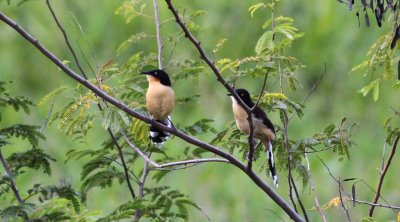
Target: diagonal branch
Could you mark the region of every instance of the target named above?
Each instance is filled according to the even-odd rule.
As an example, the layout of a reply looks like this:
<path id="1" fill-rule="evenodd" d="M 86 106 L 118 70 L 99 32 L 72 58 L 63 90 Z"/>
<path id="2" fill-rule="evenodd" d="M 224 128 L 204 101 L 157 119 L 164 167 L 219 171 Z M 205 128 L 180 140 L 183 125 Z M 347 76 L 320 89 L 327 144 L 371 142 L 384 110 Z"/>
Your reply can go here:
<path id="1" fill-rule="evenodd" d="M 389 168 L 395 153 L 400 137 L 400 135 L 398 135 L 393 143 L 391 150 L 391 152 L 384 168 L 380 176 L 377 189 L 376 194 L 374 198 L 373 203 L 374 204 L 377 204 L 379 198 L 381 194 L 381 190 L 384 178 Z M 369 212 L 369 216 L 372 218 L 375 207 L 376 206 L 372 205 L 370 208 Z"/>
<path id="2" fill-rule="evenodd" d="M 80 64 L 76 54 L 72 47 L 70 43 L 67 35 L 65 30 L 62 26 L 57 17 L 51 5 L 49 0 L 46 0 L 46 3 L 58 27 L 62 33 L 65 41 L 69 49 L 72 54 L 76 64 L 82 75 L 86 78 L 88 78 L 87 77 L 83 69 Z"/>
<path id="3" fill-rule="evenodd" d="M 6 174 L 9 178 L 9 180 L 10 186 L 17 200 L 20 205 L 23 204 L 23 201 L 20 194 L 16 184 L 15 182 L 9 166 L 6 160 L 3 155 L 1 148 L 0 150 L 0 160 L 5 170 Z"/>
<path id="4" fill-rule="evenodd" d="M 216 75 L 217 79 L 228 91 L 238 102 L 245 110 L 249 115 L 250 113 L 250 107 L 247 107 L 247 106 L 240 98 L 235 91 L 225 80 L 219 71 L 214 64 L 214 62 L 209 58 L 204 50 L 201 46 L 201 44 L 188 29 L 185 24 L 180 17 L 177 10 L 174 7 L 171 0 L 165 0 L 168 6 L 168 9 L 171 11 L 175 18 L 176 23 L 180 26 L 182 30 L 185 34 L 185 37 L 189 39 L 191 41 L 198 51 L 200 55 L 201 59 L 203 59 L 213 72 Z"/>
<path id="5" fill-rule="evenodd" d="M 159 129 L 170 133 L 191 144 L 206 150 L 226 159 L 242 171 L 261 189 L 277 204 L 289 215 L 292 220 L 297 221 L 305 221 L 299 214 L 294 211 L 292 207 L 253 171 L 247 171 L 247 167 L 242 162 L 232 155 L 225 151 L 210 144 L 206 143 L 188 135 L 181 131 L 175 128 L 170 128 L 162 124 L 155 121 L 148 117 L 129 108 L 127 105 L 104 92 L 99 88 L 80 76 L 68 67 L 58 58 L 48 50 L 36 39 L 23 29 L 15 22 L 0 12 L 0 20 L 1 20 L 16 31 L 63 71 L 67 75 L 100 97 L 129 115 L 146 123 L 151 124 Z"/>
<path id="6" fill-rule="evenodd" d="M 307 163 L 307 172 L 309 179 L 310 186 L 314 196 L 314 200 L 316 207 L 316 208 L 321 216 L 323 221 L 325 222 L 327 221 L 326 218 L 325 213 L 324 213 L 322 208 L 321 208 L 319 203 L 317 194 L 314 181 L 312 177 L 311 172 L 310 164 L 307 153 L 305 153 L 305 159 Z"/>
<path id="7" fill-rule="evenodd" d="M 248 166 L 247 164 L 248 170 L 252 170 L 252 166 L 253 158 L 255 150 L 254 141 L 254 125 L 252 116 L 251 112 L 252 113 L 258 105 L 261 99 L 266 86 L 266 83 L 269 72 L 269 70 L 268 70 L 264 78 L 263 85 L 258 98 L 254 106 L 248 108 L 251 108 L 249 113 L 246 111 L 248 115 L 249 127 L 250 131 L 249 129 L 248 144 L 249 144 L 248 161 Z"/>

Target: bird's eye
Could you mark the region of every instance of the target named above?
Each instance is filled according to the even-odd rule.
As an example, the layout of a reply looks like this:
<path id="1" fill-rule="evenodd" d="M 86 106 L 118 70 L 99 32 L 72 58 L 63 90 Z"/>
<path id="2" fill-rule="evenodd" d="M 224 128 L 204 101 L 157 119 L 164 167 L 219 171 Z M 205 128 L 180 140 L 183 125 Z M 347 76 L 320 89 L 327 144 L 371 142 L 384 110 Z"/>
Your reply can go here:
<path id="1" fill-rule="evenodd" d="M 244 96 L 244 93 L 241 93 L 241 96 Z"/>

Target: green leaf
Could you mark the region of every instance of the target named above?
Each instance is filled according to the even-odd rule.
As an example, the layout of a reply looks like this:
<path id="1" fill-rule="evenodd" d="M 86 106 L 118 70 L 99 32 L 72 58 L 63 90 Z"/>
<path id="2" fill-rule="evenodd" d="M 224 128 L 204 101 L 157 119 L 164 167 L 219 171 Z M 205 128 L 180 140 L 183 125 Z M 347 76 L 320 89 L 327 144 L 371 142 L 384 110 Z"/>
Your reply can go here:
<path id="1" fill-rule="evenodd" d="M 62 86 L 54 90 L 41 99 L 39 103 L 38 102 L 38 106 L 42 106 L 44 104 L 50 99 L 59 95 L 69 89 L 69 87 L 67 86 Z"/>
<path id="2" fill-rule="evenodd" d="M 267 31 L 259 38 L 255 47 L 255 51 L 257 55 L 261 55 L 265 50 L 269 50 L 269 51 L 273 50 L 274 45 L 273 42 L 273 32 L 271 31 Z"/>
<path id="3" fill-rule="evenodd" d="M 37 149 L 31 149 L 25 152 L 19 152 L 13 153 L 9 158 L 8 156 L 7 161 L 14 174 L 18 174 L 19 170 L 25 167 L 33 169 L 38 169 L 42 168 L 45 174 L 51 175 L 50 161 L 57 161 L 49 155 L 45 153 L 44 152 L 43 150 L 39 149 L 35 148 Z"/>
<path id="4" fill-rule="evenodd" d="M 373 91 L 373 97 L 374 101 L 377 101 L 379 97 L 379 82 L 376 84 L 374 84 Z"/>
<path id="5" fill-rule="evenodd" d="M 373 91 L 373 97 L 375 101 L 377 101 L 379 97 L 379 84 L 381 80 L 380 79 L 376 79 L 368 84 L 358 91 L 360 94 L 361 92 L 363 96 L 369 95 L 368 94 L 372 89 Z"/>
<path id="6" fill-rule="evenodd" d="M 9 206 L 2 210 L 1 210 L 0 214 L 0 218 L 4 219 L 4 221 L 9 221 L 13 219 L 17 219 L 20 218 L 26 220 L 24 221 L 29 221 L 28 214 L 32 211 L 33 211 L 35 205 L 31 203 L 24 203 L 21 205 L 13 206 Z"/>
<path id="7" fill-rule="evenodd" d="M 263 3 L 259 3 L 254 5 L 253 5 L 249 7 L 248 11 L 250 12 L 252 18 L 254 17 L 254 13 L 259 9 L 262 8 L 266 8 L 267 6 Z"/>
<path id="8" fill-rule="evenodd" d="M 37 126 L 28 125 L 20 124 L 15 124 L 11 126 L 0 130 L 0 141 L 15 137 L 19 138 L 23 140 L 28 140 L 33 147 L 37 147 L 40 139 L 45 139 L 44 135 L 40 133 L 39 128 L 41 127 Z"/>

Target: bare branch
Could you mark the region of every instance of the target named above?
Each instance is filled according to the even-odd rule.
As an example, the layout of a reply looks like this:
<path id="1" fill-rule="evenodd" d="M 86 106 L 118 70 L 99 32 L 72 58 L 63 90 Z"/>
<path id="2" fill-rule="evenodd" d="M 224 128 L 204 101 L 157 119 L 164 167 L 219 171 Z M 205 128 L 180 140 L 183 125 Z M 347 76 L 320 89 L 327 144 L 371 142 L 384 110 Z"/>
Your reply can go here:
<path id="1" fill-rule="evenodd" d="M 352 222 L 351 221 L 351 220 L 348 209 L 346 207 L 343 200 L 342 191 L 341 192 L 342 188 L 344 190 L 341 184 L 341 181 L 339 177 L 338 184 L 338 188 L 340 189 L 338 189 L 341 205 L 341 206 L 345 212 L 348 219 L 348 221 Z"/>
<path id="2" fill-rule="evenodd" d="M 254 125 L 252 117 L 252 113 L 257 106 L 263 94 L 264 89 L 265 89 L 267 77 L 268 77 L 269 69 L 265 75 L 263 85 L 258 98 L 254 106 L 252 108 L 251 106 L 250 112 L 247 112 L 246 110 L 248 117 L 250 131 L 249 129 L 248 144 L 249 144 L 248 161 L 248 166 L 247 164 L 248 170 L 252 170 L 252 165 L 255 148 L 254 145 Z"/>
<path id="3" fill-rule="evenodd" d="M 66 74 L 106 101 L 115 106 L 129 115 L 146 123 L 151 124 L 161 130 L 168 132 L 185 141 L 215 154 L 226 159 L 242 171 L 259 187 L 276 203 L 289 215 L 292 220 L 297 221 L 305 221 L 302 217 L 294 211 L 292 207 L 267 184 L 256 174 L 252 171 L 248 171 L 246 166 L 242 162 L 232 155 L 225 151 L 188 135 L 175 128 L 170 128 L 162 124 L 157 122 L 146 116 L 131 109 L 125 104 L 104 92 L 94 85 L 80 76 L 68 67 L 58 58 L 48 50 L 33 37 L 15 22 L 0 12 L 0 20 L 12 28 L 39 50 L 44 55 L 62 70 Z"/>
<path id="4" fill-rule="evenodd" d="M 144 197 L 144 186 L 148 175 L 150 170 L 148 166 L 149 166 L 149 162 L 147 161 L 145 161 L 144 164 L 142 176 L 140 180 L 139 187 L 139 197 L 142 198 Z M 142 214 L 140 210 L 138 208 L 135 212 L 134 219 L 134 221 L 138 221 L 141 218 Z M 151 155 L 151 154 L 152 153 L 148 154 Z"/>
<path id="5" fill-rule="evenodd" d="M 314 200 L 316 207 L 324 222 L 328 221 L 326 219 L 326 218 L 325 214 L 320 206 L 318 199 L 317 193 L 316 191 L 315 184 L 312 177 L 311 173 L 310 164 L 307 153 L 305 153 L 305 159 L 307 163 L 307 172 L 309 179 L 310 186 L 314 196 Z"/>
<path id="6" fill-rule="evenodd" d="M 123 136 L 128 145 L 134 149 L 139 155 L 143 157 L 143 159 L 154 167 L 157 168 L 165 168 L 173 166 L 183 165 L 185 166 L 189 164 L 196 164 L 208 162 L 222 162 L 229 163 L 229 161 L 225 159 L 217 158 L 208 158 L 198 159 L 186 160 L 161 164 L 156 163 L 139 148 L 131 142 L 127 136 L 123 133 Z"/>
<path id="7" fill-rule="evenodd" d="M 351 199 L 351 201 L 353 201 L 360 204 L 368 205 L 376 207 L 386 208 L 400 210 L 400 206 L 385 205 L 377 203 L 373 203 L 365 201 Z"/>
<path id="8" fill-rule="evenodd" d="M 381 194 L 381 190 L 384 178 L 389 168 L 395 153 L 400 137 L 400 135 L 397 135 L 391 149 L 391 152 L 384 168 L 380 176 L 377 189 L 376 194 L 373 201 L 373 204 L 376 204 Z M 375 206 L 372 205 L 370 208 L 369 212 L 369 216 L 372 217 L 374 212 Z"/>
<path id="9" fill-rule="evenodd" d="M 295 182 L 292 175 L 291 177 L 291 181 L 293 185 L 293 188 L 295 192 L 296 197 L 301 208 L 306 221 L 308 222 L 309 220 L 306 210 L 303 204 L 299 195 L 299 194 L 296 184 L 295 186 Z"/>
<path id="10" fill-rule="evenodd" d="M 307 101 L 311 95 L 316 89 L 317 87 L 320 83 L 325 75 L 326 75 L 327 71 L 326 62 L 324 65 L 324 71 L 320 76 L 319 78 L 314 84 L 302 102 L 301 105 L 304 105 Z M 290 120 L 294 117 L 295 113 L 295 112 L 289 117 L 289 121 Z"/>
<path id="11" fill-rule="evenodd" d="M 6 160 L 3 155 L 1 148 L 0 151 L 0 160 L 5 170 L 6 175 L 9 177 L 10 186 L 17 200 L 20 205 L 23 204 L 23 201 L 20 194 L 16 184 L 14 180 L 13 175 L 11 172 L 10 168 Z"/>
<path id="12" fill-rule="evenodd" d="M 75 52 L 72 47 L 70 43 L 67 35 L 64 28 L 62 26 L 54 12 L 52 8 L 49 0 L 46 0 L 46 3 L 56 23 L 58 27 L 62 33 L 65 41 L 71 53 L 72 54 L 76 64 L 82 75 L 87 79 L 87 77 L 83 69 L 80 64 Z"/>
<path id="13" fill-rule="evenodd" d="M 259 103 L 261 99 L 266 86 L 267 78 L 268 78 L 269 70 L 268 70 L 264 77 L 263 84 L 263 85 L 260 91 L 259 96 L 254 106 L 252 108 L 251 106 L 251 111 L 254 111 L 255 107 L 258 106 Z"/>
<path id="14" fill-rule="evenodd" d="M 157 40 L 158 56 L 158 63 L 159 69 L 163 69 L 162 56 L 162 51 L 163 47 L 161 34 L 160 29 L 159 11 L 158 8 L 157 0 L 153 0 L 154 15 L 155 19 L 156 27 Z"/>

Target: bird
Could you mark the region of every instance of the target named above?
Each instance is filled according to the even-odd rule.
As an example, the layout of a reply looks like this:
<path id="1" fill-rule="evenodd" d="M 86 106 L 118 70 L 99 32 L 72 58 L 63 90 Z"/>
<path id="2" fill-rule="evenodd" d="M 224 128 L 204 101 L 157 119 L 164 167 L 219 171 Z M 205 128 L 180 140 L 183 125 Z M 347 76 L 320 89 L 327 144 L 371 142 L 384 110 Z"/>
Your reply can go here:
<path id="1" fill-rule="evenodd" d="M 148 88 L 146 94 L 146 108 L 152 119 L 169 127 L 173 126 L 170 116 L 175 105 L 175 94 L 172 88 L 171 80 L 166 72 L 160 69 L 153 69 L 155 70 L 144 71 L 140 74 L 145 74 L 147 78 L 148 82 Z M 151 142 L 157 145 L 162 144 L 166 141 L 169 136 L 168 132 L 161 130 L 157 128 L 150 124 L 150 128 L 149 137 Z"/>
<path id="2" fill-rule="evenodd" d="M 244 89 L 235 89 L 236 93 L 248 108 L 253 109 L 252 114 L 253 125 L 254 129 L 253 134 L 254 138 L 260 139 L 266 148 L 267 156 L 268 157 L 269 171 L 275 185 L 278 185 L 278 177 L 276 171 L 274 160 L 272 142 L 275 138 L 275 131 L 274 127 L 272 123 L 268 118 L 266 114 L 262 109 L 255 105 L 251 99 L 250 95 L 248 91 Z M 236 124 L 240 131 L 246 134 L 250 134 L 250 126 L 247 113 L 240 103 L 230 94 L 227 94 L 231 96 L 233 112 Z"/>

